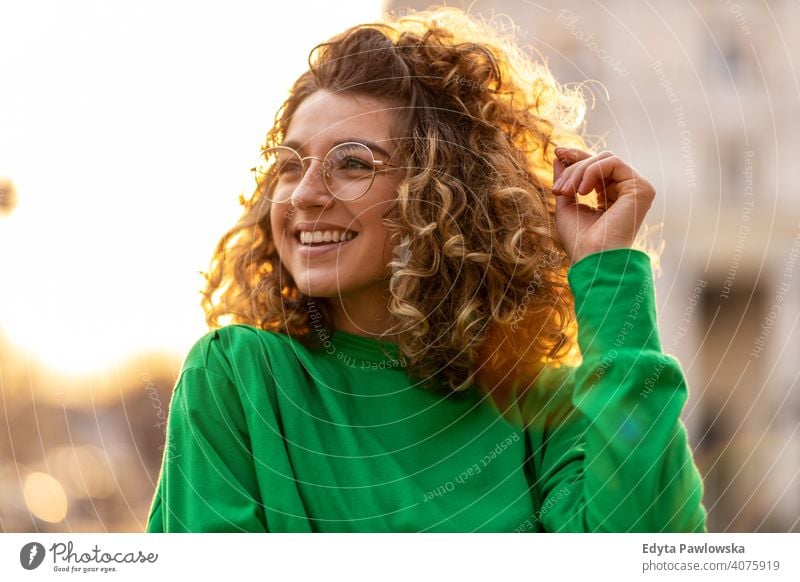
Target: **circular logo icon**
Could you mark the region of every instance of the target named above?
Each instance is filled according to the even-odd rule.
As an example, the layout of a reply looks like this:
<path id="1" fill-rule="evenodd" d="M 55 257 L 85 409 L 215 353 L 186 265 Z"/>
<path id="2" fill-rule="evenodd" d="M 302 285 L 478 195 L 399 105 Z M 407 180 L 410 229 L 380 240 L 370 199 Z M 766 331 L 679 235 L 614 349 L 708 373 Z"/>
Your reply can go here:
<path id="1" fill-rule="evenodd" d="M 45 549 L 42 544 L 35 542 L 30 542 L 23 546 L 20 552 L 20 562 L 23 568 L 27 570 L 32 570 L 36 568 L 41 564 L 45 557 Z"/>

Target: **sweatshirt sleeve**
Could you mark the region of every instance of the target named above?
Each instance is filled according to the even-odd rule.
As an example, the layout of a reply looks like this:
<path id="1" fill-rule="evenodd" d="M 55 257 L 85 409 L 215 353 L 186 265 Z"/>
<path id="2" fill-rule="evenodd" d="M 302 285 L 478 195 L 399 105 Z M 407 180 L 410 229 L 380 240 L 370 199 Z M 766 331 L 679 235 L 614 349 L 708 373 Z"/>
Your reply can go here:
<path id="1" fill-rule="evenodd" d="M 169 412 L 164 456 L 156 490 L 148 517 L 147 532 L 265 532 L 266 528 L 242 401 L 230 374 L 220 363 L 224 358 L 213 357 L 218 342 L 212 345 L 213 331 L 194 345 L 187 358 L 173 392 Z"/>
<path id="2" fill-rule="evenodd" d="M 702 504 L 703 487 L 701 477 L 694 462 L 680 415 L 687 398 L 687 384 L 678 360 L 663 352 L 658 334 L 653 280 L 649 255 L 636 249 L 622 248 L 591 253 L 572 265 L 567 276 L 574 295 L 582 364 L 549 369 L 536 380 L 531 397 L 526 397 L 525 416 L 535 478 L 536 519 L 540 532 L 702 532 L 706 530 L 706 511 Z"/>

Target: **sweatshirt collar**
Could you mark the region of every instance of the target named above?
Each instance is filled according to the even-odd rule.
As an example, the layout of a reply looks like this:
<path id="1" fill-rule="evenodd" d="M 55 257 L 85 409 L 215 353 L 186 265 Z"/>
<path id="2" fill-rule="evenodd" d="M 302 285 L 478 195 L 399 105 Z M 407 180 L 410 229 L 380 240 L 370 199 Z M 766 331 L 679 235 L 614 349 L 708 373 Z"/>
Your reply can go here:
<path id="1" fill-rule="evenodd" d="M 326 353 L 341 359 L 350 366 L 359 367 L 367 364 L 385 367 L 401 367 L 398 345 L 393 342 L 360 335 L 351 332 L 335 329 L 331 336 L 330 345 L 323 348 Z"/>

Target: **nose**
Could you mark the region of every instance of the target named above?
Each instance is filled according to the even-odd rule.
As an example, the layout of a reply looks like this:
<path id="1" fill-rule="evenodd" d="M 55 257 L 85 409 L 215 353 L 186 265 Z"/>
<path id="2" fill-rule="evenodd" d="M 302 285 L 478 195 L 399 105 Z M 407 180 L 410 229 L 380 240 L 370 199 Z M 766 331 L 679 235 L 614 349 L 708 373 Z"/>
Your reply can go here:
<path id="1" fill-rule="evenodd" d="M 291 197 L 291 204 L 298 208 L 302 208 L 317 205 L 327 205 L 333 198 L 327 188 L 324 179 L 324 170 L 322 162 L 316 159 L 310 159 L 310 162 L 305 172 L 301 181 L 295 189 Z"/>

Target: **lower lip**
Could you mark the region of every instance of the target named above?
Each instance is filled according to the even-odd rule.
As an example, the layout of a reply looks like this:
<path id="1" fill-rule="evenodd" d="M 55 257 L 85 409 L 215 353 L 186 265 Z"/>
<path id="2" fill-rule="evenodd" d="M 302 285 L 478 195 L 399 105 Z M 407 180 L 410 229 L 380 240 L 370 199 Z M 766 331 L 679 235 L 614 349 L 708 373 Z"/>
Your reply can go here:
<path id="1" fill-rule="evenodd" d="M 343 242 L 314 246 L 304 245 L 295 239 L 295 241 L 298 245 L 299 254 L 305 257 L 317 257 L 327 253 L 336 251 L 346 246 L 357 239 L 358 235 L 357 235 L 350 240 Z"/>

